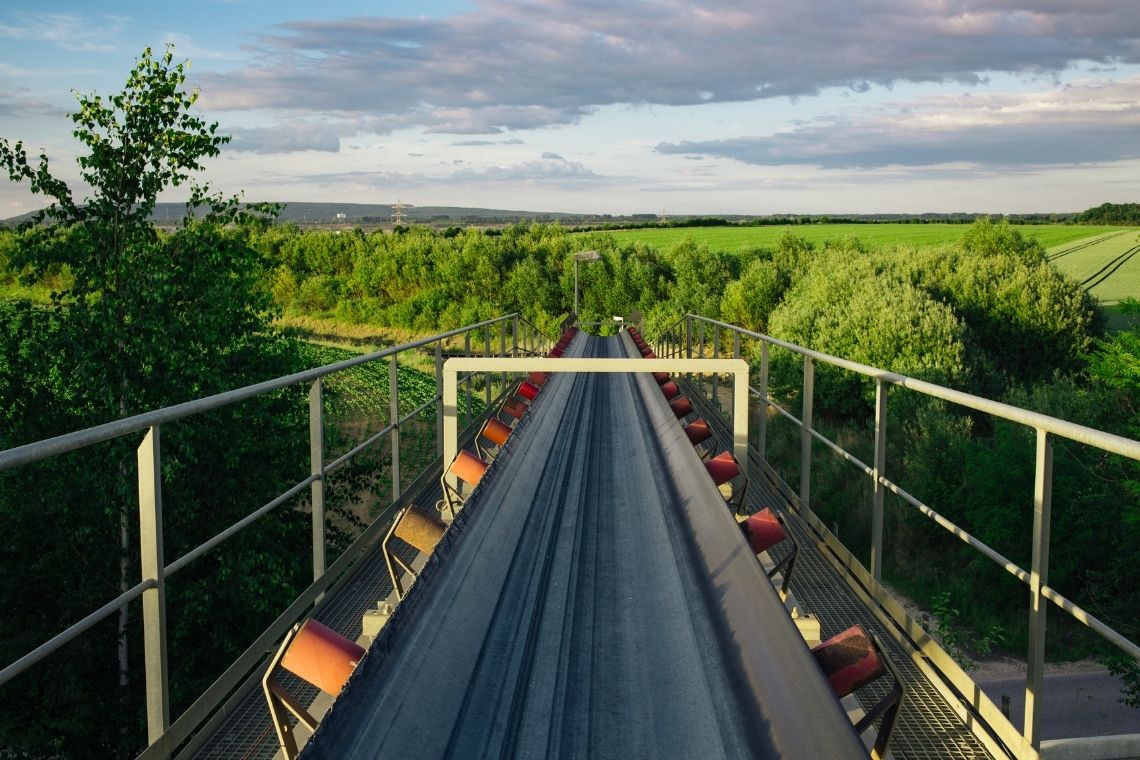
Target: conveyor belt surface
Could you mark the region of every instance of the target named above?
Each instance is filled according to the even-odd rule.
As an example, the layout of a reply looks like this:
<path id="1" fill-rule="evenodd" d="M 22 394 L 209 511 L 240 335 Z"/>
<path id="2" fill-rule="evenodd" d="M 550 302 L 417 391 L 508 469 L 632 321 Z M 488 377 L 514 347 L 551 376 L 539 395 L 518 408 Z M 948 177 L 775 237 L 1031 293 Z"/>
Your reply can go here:
<path id="1" fill-rule="evenodd" d="M 304 758 L 583 757 L 659 758 L 782 757 L 831 758 L 866 756 L 862 746 L 661 395 L 649 375 L 557 374 L 551 379 L 434 554 L 417 583 L 374 644 L 303 754 Z M 622 339 L 579 336 L 566 355 L 625 355 Z"/>

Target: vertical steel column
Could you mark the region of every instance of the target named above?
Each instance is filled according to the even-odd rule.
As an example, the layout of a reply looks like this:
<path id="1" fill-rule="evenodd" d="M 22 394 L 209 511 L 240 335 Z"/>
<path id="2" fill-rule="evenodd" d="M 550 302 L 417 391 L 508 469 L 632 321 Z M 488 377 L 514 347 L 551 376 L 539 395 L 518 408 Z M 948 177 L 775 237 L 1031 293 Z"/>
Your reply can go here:
<path id="1" fill-rule="evenodd" d="M 141 570 L 142 580 L 153 580 L 156 587 L 145 590 L 142 596 L 148 741 L 151 745 L 159 740 L 170 725 L 169 704 L 165 594 L 161 480 L 160 429 L 155 425 L 149 429 L 137 452 L 140 534 Z"/>
<path id="2" fill-rule="evenodd" d="M 741 359 L 741 340 L 739 331 L 733 331 L 733 359 Z M 734 374 L 733 379 L 733 386 L 734 400 L 736 397 L 737 385 L 740 381 L 740 377 Z M 747 373 L 744 377 L 746 393 L 745 394 L 745 403 L 748 404 L 748 399 L 747 388 L 749 384 Z M 737 406 L 734 402 L 732 413 L 734 420 Z"/>
<path id="3" fill-rule="evenodd" d="M 693 331 L 692 316 L 686 316 L 685 321 L 686 328 L 685 333 L 685 358 L 693 358 Z M 692 377 L 692 373 L 685 373 L 685 376 L 691 381 Z"/>
<path id="4" fill-rule="evenodd" d="M 435 347 L 435 369 L 436 391 L 439 395 L 437 402 L 437 453 L 442 455 L 443 451 L 444 425 L 443 379 L 442 340 L 436 342 Z"/>
<path id="5" fill-rule="evenodd" d="M 718 393 L 719 387 L 719 373 L 714 373 L 712 380 L 712 400 L 714 408 L 719 410 L 721 407 Z M 712 355 L 713 360 L 719 358 L 719 346 L 720 328 L 715 326 L 713 328 Z"/>
<path id="6" fill-rule="evenodd" d="M 801 503 L 804 507 L 809 507 L 812 442 L 812 420 L 814 385 L 814 366 L 811 357 L 804 355 L 804 368 L 802 410 L 800 491 L 799 496 Z"/>
<path id="7" fill-rule="evenodd" d="M 759 384 L 760 406 L 758 417 L 758 439 L 757 450 L 761 459 L 766 461 L 766 436 L 768 416 L 768 401 L 769 349 L 768 341 L 761 341 L 761 363 Z"/>
<path id="8" fill-rule="evenodd" d="M 1030 592 L 1029 649 L 1027 659 L 1027 672 L 1024 719 L 1026 748 L 1035 755 L 1040 749 L 1040 706 L 1043 702 L 1047 599 L 1040 592 L 1048 583 L 1053 457 L 1052 447 L 1045 430 L 1037 429 L 1032 562 L 1029 586 Z"/>
<path id="9" fill-rule="evenodd" d="M 705 359 L 705 322 L 702 320 L 699 324 L 700 329 L 699 334 L 699 359 Z M 707 387 L 706 378 L 704 373 L 700 373 L 698 377 L 698 386 L 702 399 L 707 399 Z"/>
<path id="10" fill-rule="evenodd" d="M 876 581 L 881 581 L 883 558 L 883 516 L 885 488 L 881 482 L 884 476 L 886 451 L 887 401 L 888 385 L 881 379 L 876 379 L 876 406 L 873 475 L 873 501 L 871 535 L 871 574 Z"/>
<path id="11" fill-rule="evenodd" d="M 485 408 L 491 407 L 491 389 L 492 373 L 486 371 L 484 374 L 485 398 Z M 485 349 L 484 356 L 488 358 L 492 357 L 491 348 L 491 325 L 485 326 Z"/>
<path id="12" fill-rule="evenodd" d="M 317 477 L 311 485 L 311 510 L 313 557 L 313 577 L 315 582 L 324 575 L 326 567 L 325 532 L 325 486 L 323 424 L 323 379 L 319 378 L 311 386 L 309 396 L 310 474 Z"/>
<path id="13" fill-rule="evenodd" d="M 450 464 L 458 454 L 458 425 L 457 414 L 458 378 L 456 372 L 444 372 L 442 386 L 444 419 L 443 434 L 443 464 L 444 476 L 449 485 L 453 487 L 457 486 L 457 477 L 448 471 Z"/>
<path id="14" fill-rule="evenodd" d="M 499 356 L 503 357 L 507 355 L 506 350 L 506 341 L 507 323 L 505 320 L 500 323 L 500 351 Z M 500 392 L 507 386 L 507 373 L 503 371 L 500 375 Z"/>
<path id="15" fill-rule="evenodd" d="M 471 411 L 473 402 L 471 373 L 468 373 L 465 383 L 466 397 L 465 420 L 464 426 L 469 427 L 471 420 Z M 467 358 L 471 356 L 471 340 L 470 331 L 465 333 L 464 350 L 464 354 Z M 445 468 L 449 463 L 445 462 L 444 464 Z"/>
<path id="16" fill-rule="evenodd" d="M 399 405 L 398 370 L 396 355 L 391 355 L 389 362 L 390 423 L 393 427 L 390 433 L 391 449 L 392 495 L 393 502 L 398 501 L 401 491 L 400 464 L 400 433 L 399 422 L 400 418 Z"/>
<path id="17" fill-rule="evenodd" d="M 520 344 L 519 337 L 519 318 L 518 314 L 515 314 L 512 322 L 512 351 L 511 356 L 517 358 L 519 355 L 519 348 Z"/>

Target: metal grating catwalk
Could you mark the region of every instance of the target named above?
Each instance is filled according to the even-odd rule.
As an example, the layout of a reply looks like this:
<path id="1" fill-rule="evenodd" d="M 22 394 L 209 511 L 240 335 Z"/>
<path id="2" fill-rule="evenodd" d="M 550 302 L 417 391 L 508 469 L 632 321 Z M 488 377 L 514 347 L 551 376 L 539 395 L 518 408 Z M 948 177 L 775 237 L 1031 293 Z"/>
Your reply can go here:
<path id="1" fill-rule="evenodd" d="M 749 487 L 746 496 L 747 511 L 754 512 L 766 507 L 776 507 L 787 519 L 788 525 L 800 547 L 792 582 L 792 592 L 801 605 L 820 619 L 824 640 L 857 623 L 879 634 L 906 685 L 906 699 L 895 725 L 890 751 L 896 760 L 917 760 L 955 758 L 992 758 L 991 754 L 959 716 L 953 707 L 912 660 L 913 651 L 900 645 L 864 603 L 852 591 L 818 547 L 819 538 L 808 524 L 798 518 L 786 499 L 768 479 L 756 461 L 749 464 Z M 730 426 L 696 388 L 689 387 L 690 395 L 699 414 L 711 422 L 721 448 L 731 448 Z M 887 692 L 887 685 L 881 681 L 869 685 L 857 693 L 864 708 L 869 708 Z M 771 551 L 778 559 L 782 554 L 782 547 L 777 546 Z"/>

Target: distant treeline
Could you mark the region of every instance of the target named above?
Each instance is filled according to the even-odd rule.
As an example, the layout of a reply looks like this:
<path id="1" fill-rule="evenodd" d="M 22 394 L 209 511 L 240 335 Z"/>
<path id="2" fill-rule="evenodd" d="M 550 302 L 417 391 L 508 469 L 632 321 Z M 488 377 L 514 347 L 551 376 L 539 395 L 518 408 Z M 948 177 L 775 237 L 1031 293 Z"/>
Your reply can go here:
<path id="1" fill-rule="evenodd" d="M 1079 223 L 1096 224 L 1127 225 L 1140 225 L 1140 204 L 1134 203 L 1115 204 L 1111 203 L 1106 203 L 1076 215 L 1075 221 Z"/>

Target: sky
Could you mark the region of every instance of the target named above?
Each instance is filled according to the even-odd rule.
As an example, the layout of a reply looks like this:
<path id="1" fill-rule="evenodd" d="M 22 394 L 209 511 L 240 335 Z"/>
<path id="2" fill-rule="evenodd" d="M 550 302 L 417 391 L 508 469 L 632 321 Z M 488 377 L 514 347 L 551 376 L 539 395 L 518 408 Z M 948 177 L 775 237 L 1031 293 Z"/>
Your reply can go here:
<path id="1" fill-rule="evenodd" d="M 185 0 L 181 3 L 83 0 L 6 0 L 0 19 L 0 136 L 49 154 L 54 170 L 82 195 L 68 113 L 75 110 L 75 94 L 118 92 L 142 49 L 172 43 L 177 60 L 190 60 L 189 84 L 201 90 L 196 110 L 233 138 L 202 176 L 217 189 L 256 201 L 387 203 L 589 213 L 721 214 L 990 212 L 1007 213 L 1078 211 L 1104 202 L 1140 201 L 1140 19 L 1135 0 L 725 0 L 706 3 L 676 0 L 446 0 L 298 2 L 291 0 Z M 45 205 L 25 187 L 0 178 L 0 219 Z M 186 194 L 174 189 L 160 200 L 183 200 Z"/>

